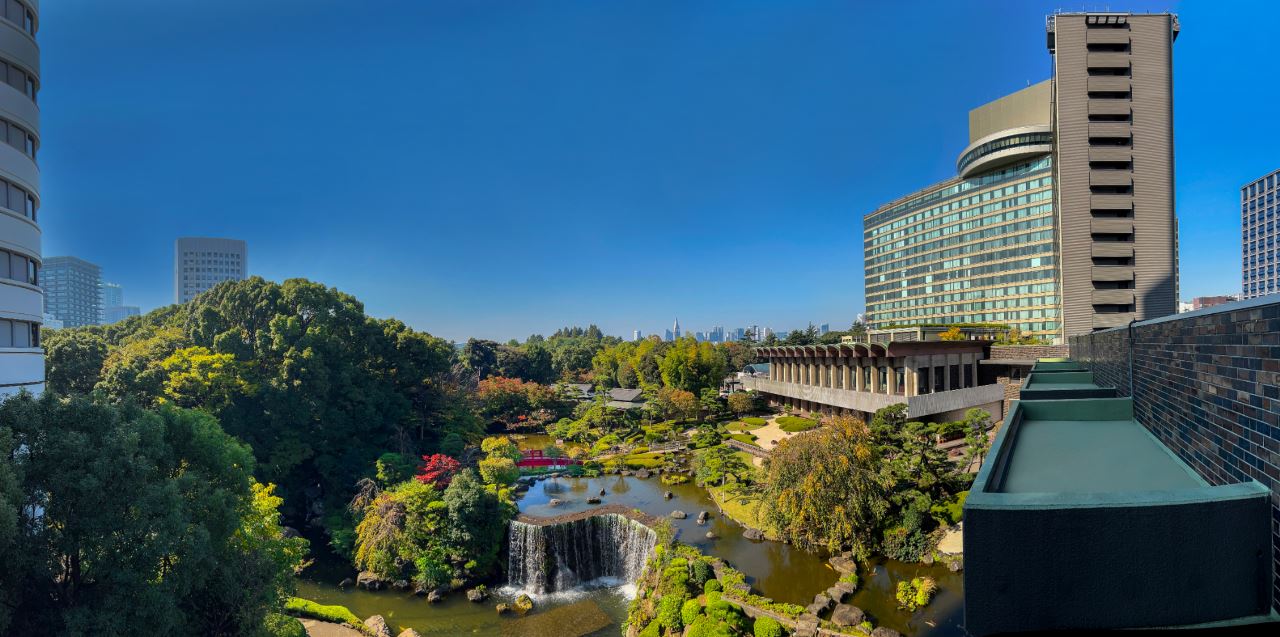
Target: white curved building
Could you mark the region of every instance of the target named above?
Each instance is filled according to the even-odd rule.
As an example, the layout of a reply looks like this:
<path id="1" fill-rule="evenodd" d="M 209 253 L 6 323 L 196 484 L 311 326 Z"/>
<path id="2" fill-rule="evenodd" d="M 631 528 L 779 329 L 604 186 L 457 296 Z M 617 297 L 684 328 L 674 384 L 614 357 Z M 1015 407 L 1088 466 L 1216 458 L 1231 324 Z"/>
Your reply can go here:
<path id="1" fill-rule="evenodd" d="M 39 226 L 39 171 L 36 160 L 39 146 L 39 113 L 37 102 L 39 87 L 39 49 L 35 38 L 38 28 L 38 0 L 0 0 L 0 398 L 25 389 L 37 393 L 43 390 L 45 374 L 43 351 L 39 340 L 43 314 L 43 293 L 38 284 L 41 264 L 41 232 Z"/>

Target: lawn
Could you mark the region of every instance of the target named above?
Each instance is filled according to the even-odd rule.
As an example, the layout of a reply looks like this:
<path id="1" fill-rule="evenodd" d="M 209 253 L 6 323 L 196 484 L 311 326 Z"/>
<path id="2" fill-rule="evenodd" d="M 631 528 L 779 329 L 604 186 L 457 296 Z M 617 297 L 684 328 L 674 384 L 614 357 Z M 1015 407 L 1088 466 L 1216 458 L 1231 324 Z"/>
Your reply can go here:
<path id="1" fill-rule="evenodd" d="M 796 433 L 810 430 L 814 428 L 818 425 L 817 421 L 806 418 L 794 416 L 779 416 L 775 421 L 784 432 L 791 433 Z"/>
<path id="2" fill-rule="evenodd" d="M 630 469 L 649 468 L 655 468 L 663 465 L 663 454 L 655 452 L 632 454 L 616 460 Z"/>
<path id="3" fill-rule="evenodd" d="M 761 428 L 766 424 L 762 419 L 759 425 L 746 422 L 747 418 L 742 421 L 738 421 L 730 422 L 725 425 L 725 429 L 732 432 L 736 431 L 741 432 L 745 432 Z"/>
<path id="4" fill-rule="evenodd" d="M 757 517 L 760 502 L 758 498 L 745 498 L 727 493 L 726 488 L 717 486 L 707 486 L 708 492 L 726 516 L 744 525 L 753 528 L 761 527 Z"/>
<path id="5" fill-rule="evenodd" d="M 757 437 L 748 433 L 735 433 L 728 436 L 731 439 L 747 444 L 758 447 L 757 441 Z"/>
<path id="6" fill-rule="evenodd" d="M 746 417 L 741 419 L 745 423 L 752 426 L 757 427 L 761 427 L 767 424 L 767 420 L 765 418 L 755 417 Z"/>

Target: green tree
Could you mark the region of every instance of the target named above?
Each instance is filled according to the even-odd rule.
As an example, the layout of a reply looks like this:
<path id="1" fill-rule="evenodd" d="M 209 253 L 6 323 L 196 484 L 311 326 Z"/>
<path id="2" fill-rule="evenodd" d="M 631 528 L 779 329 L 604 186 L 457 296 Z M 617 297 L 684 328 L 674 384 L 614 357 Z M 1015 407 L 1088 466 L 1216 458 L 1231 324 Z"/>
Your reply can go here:
<path id="1" fill-rule="evenodd" d="M 47 330 L 42 333 L 42 345 L 45 351 L 47 390 L 60 394 L 90 392 L 99 381 L 102 368 L 108 354 L 107 342 L 97 333 L 87 330 Z"/>
<path id="2" fill-rule="evenodd" d="M 460 354 L 460 361 L 464 369 L 478 380 L 482 380 L 495 374 L 498 368 L 499 359 L 498 354 L 500 345 L 494 341 L 471 338 L 463 347 Z"/>
<path id="3" fill-rule="evenodd" d="M 740 417 L 753 411 L 755 406 L 755 402 L 753 396 L 747 392 L 734 392 L 727 397 L 728 407 L 734 414 Z"/>
<path id="4" fill-rule="evenodd" d="M 448 539 L 451 552 L 458 560 L 475 562 L 479 573 L 489 573 L 495 566 L 502 546 L 509 520 L 514 516 L 515 508 L 504 489 L 484 486 L 473 471 L 465 470 L 455 476 L 443 495 L 443 501 L 446 506 L 449 523 Z"/>
<path id="5" fill-rule="evenodd" d="M 703 452 L 695 456 L 694 465 L 696 479 L 703 484 L 719 483 L 722 487 L 730 476 L 742 476 L 750 470 L 735 450 L 722 444 L 707 449 Z"/>

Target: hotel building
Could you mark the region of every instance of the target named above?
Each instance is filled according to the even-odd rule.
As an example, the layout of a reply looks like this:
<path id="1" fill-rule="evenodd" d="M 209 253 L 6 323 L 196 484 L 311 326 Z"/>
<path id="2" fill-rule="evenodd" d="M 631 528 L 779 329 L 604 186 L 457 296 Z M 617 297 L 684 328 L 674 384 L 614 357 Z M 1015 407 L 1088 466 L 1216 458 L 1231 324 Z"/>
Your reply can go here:
<path id="1" fill-rule="evenodd" d="M 45 376 L 43 351 L 40 345 L 40 332 L 43 321 L 43 292 L 40 286 L 41 268 L 41 231 L 38 223 L 40 175 L 36 160 L 40 143 L 40 115 L 36 100 L 40 85 L 40 52 L 36 40 L 38 28 L 38 4 L 19 0 L 8 0 L 0 5 L 0 143 L 0 214 L 0 398 L 25 390 L 42 392 Z"/>
<path id="2" fill-rule="evenodd" d="M 1248 299 L 1280 292 L 1280 278 L 1277 274 L 1276 259 L 1276 230 L 1277 192 L 1280 188 L 1280 169 L 1241 187 L 1242 266 L 1242 297 Z"/>
<path id="3" fill-rule="evenodd" d="M 1067 336 L 1177 313 L 1176 223 L 1173 205 L 1171 46 L 1180 28 L 1176 16 L 1082 13 L 1049 16 L 1046 37 L 1054 68 L 1053 77 L 969 112 L 969 144 L 959 153 L 956 176 L 881 206 L 864 217 L 864 249 L 868 324 L 872 328 L 957 323 L 1002 323 L 1061 344 Z"/>
<path id="4" fill-rule="evenodd" d="M 221 282 L 245 280 L 247 273 L 247 247 L 244 241 L 231 239 L 183 237 L 175 241 L 174 278 L 174 303 L 185 303 Z"/>

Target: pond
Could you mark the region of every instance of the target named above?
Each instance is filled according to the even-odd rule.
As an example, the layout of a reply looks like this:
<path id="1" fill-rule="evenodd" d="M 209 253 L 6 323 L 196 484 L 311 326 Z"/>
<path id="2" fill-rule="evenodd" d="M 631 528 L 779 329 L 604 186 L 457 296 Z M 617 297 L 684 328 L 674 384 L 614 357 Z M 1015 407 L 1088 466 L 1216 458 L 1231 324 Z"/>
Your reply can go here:
<path id="1" fill-rule="evenodd" d="M 546 479 L 535 484 L 519 500 L 520 511 L 537 516 L 553 516 L 593 508 L 586 501 L 604 489 L 603 504 L 621 504 L 667 519 L 674 509 L 686 512 L 688 519 L 671 521 L 679 540 L 721 558 L 745 574 L 755 591 L 776 600 L 804 605 L 835 582 L 839 574 L 828 566 L 825 557 L 779 542 L 745 540 L 740 526 L 720 514 L 705 490 L 690 484 L 665 486 L 656 478 L 606 476 L 597 478 Z M 493 605 L 514 598 L 515 591 L 500 590 L 485 604 L 472 604 L 459 591 L 435 606 L 406 592 L 339 590 L 335 583 L 355 573 L 335 558 L 320 556 L 300 582 L 298 595 L 321 603 L 345 605 L 361 617 L 382 613 L 396 631 L 412 626 L 424 635 L 509 635 L 513 637 L 547 637 L 566 634 L 563 623 L 532 621 L 535 617 L 561 608 L 575 616 L 610 622 L 608 626 L 574 635 L 617 635 L 632 591 L 626 587 L 533 596 L 538 609 L 523 621 L 497 617 Z M 861 587 L 850 602 L 865 610 L 875 622 L 909 635 L 962 636 L 962 576 L 943 567 L 881 560 L 861 573 Z M 934 577 L 940 588 L 935 600 L 923 610 L 912 614 L 897 608 L 894 592 L 897 582 L 920 576 Z M 695 519 L 703 509 L 712 515 L 705 526 L 698 526 Z M 674 493 L 671 501 L 663 498 L 665 490 Z M 562 505 L 550 506 L 551 499 L 562 500 Z M 718 537 L 706 539 L 708 530 Z M 594 628 L 588 621 L 582 631 Z M 313 554 L 319 548 L 313 539 Z"/>

